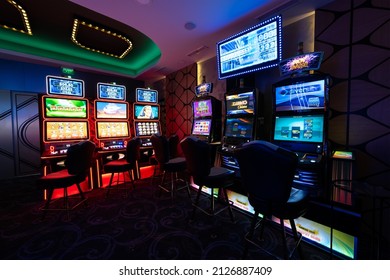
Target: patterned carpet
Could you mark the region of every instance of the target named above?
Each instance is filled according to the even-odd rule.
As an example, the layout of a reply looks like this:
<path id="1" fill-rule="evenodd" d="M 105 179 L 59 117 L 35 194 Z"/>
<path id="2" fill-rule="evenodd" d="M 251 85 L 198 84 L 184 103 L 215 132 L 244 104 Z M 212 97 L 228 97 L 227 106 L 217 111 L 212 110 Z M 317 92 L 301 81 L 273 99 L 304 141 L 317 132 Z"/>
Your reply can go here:
<path id="1" fill-rule="evenodd" d="M 59 212 L 49 212 L 44 220 L 41 219 L 42 213 L 39 209 L 43 202 L 41 191 L 35 190 L 35 178 L 29 177 L 0 182 L 0 231 L 1 245 L 0 258 L 8 260 L 33 260 L 53 259 L 72 260 L 76 259 L 87 260 L 151 260 L 155 259 L 204 260 L 241 259 L 244 247 L 244 236 L 249 227 L 250 217 L 245 213 L 234 211 L 236 223 L 232 223 L 227 212 L 211 218 L 198 211 L 194 220 L 190 221 L 192 210 L 191 201 L 186 192 L 182 190 L 176 194 L 175 200 L 171 201 L 169 194 L 160 192 L 158 187 L 150 185 L 150 179 L 138 180 L 136 189 L 130 191 L 128 197 L 123 197 L 123 192 L 112 193 L 107 200 L 105 196 L 106 189 L 96 189 L 88 193 L 88 207 L 79 207 L 71 212 L 71 220 L 67 221 L 65 213 Z M 281 249 L 279 230 L 269 229 L 265 233 L 264 247 L 278 254 Z M 329 254 L 313 245 L 302 242 L 303 259 L 329 259 Z M 273 259 L 273 257 L 259 250 L 251 249 L 247 259 Z M 299 255 L 292 258 L 300 259 Z M 195 197 L 194 191 L 191 198 Z"/>

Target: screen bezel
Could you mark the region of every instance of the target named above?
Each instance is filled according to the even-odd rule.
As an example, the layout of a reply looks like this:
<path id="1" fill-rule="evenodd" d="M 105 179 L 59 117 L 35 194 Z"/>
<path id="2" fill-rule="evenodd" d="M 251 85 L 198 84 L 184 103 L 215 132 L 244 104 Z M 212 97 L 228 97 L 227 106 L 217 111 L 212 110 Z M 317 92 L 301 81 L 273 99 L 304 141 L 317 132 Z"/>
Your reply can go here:
<path id="1" fill-rule="evenodd" d="M 97 82 L 97 87 L 98 99 L 109 100 L 114 100 L 125 101 L 126 99 L 126 88 L 124 85 L 120 85 L 107 83 L 103 83 L 99 82 L 98 84 Z M 122 92 L 122 96 L 116 97 L 106 97 L 102 96 L 103 89 L 102 91 L 103 86 L 104 87 L 108 87 L 114 89 L 116 88 L 121 90 Z"/>
<path id="2" fill-rule="evenodd" d="M 158 104 L 144 103 L 134 103 L 133 106 L 133 114 L 134 120 L 159 120 L 160 116 L 160 107 Z M 153 112 L 153 108 L 155 109 L 154 111 L 157 110 L 157 116 L 153 116 L 153 118 L 149 118 L 139 117 L 140 116 L 136 114 L 137 109 L 135 108 L 140 107 L 144 108 L 146 106 L 151 106 Z"/>
<path id="3" fill-rule="evenodd" d="M 59 120 L 44 120 L 43 123 L 43 140 L 45 143 L 60 142 L 72 142 L 85 140 L 89 140 L 90 138 L 89 124 L 88 121 L 77 121 Z M 51 123 L 68 123 L 72 124 L 72 123 L 76 124 L 81 123 L 85 125 L 86 137 L 68 138 L 60 139 L 54 140 L 56 139 L 48 139 L 48 125 Z"/>
<path id="4" fill-rule="evenodd" d="M 325 116 L 322 114 L 295 114 L 293 115 L 280 115 L 275 117 L 274 120 L 273 128 L 272 133 L 272 138 L 274 142 L 296 143 L 313 144 L 318 144 L 323 143 L 325 135 Z M 288 119 L 286 118 L 295 119 L 314 118 L 323 120 L 322 121 L 322 125 L 321 136 L 321 140 L 317 141 L 311 140 L 302 140 L 301 138 L 297 139 L 292 139 L 291 135 L 291 139 L 287 137 L 285 138 L 277 137 L 276 139 L 276 131 L 277 118 L 281 118 Z M 292 134 L 292 126 L 291 126 L 287 133 L 290 134 L 290 130 Z M 299 132 L 301 136 L 301 131 L 304 131 L 304 129 L 300 129 Z M 282 133 L 281 131 L 280 129 L 280 133 Z"/>
<path id="5" fill-rule="evenodd" d="M 209 136 L 211 134 L 212 126 L 212 119 L 195 119 L 192 126 L 191 133 L 192 135 L 205 136 Z M 206 132 L 197 131 L 195 130 L 196 124 L 203 123 L 201 122 L 207 123 L 207 127 L 208 131 Z"/>
<path id="6" fill-rule="evenodd" d="M 128 108 L 129 108 L 129 104 L 126 102 L 115 101 L 111 100 L 106 100 L 94 100 L 94 113 L 95 119 L 99 120 L 102 119 L 116 119 L 120 120 L 124 119 L 128 119 L 129 115 Z M 123 105 L 126 107 L 125 110 L 125 115 L 120 117 L 113 117 L 112 115 L 104 117 L 98 115 L 98 111 L 97 108 L 98 104 L 107 104 L 105 105 L 112 104 L 118 104 Z"/>
<path id="7" fill-rule="evenodd" d="M 49 95 L 44 95 L 42 98 L 41 110 L 44 119 L 87 119 L 89 115 L 89 103 L 87 99 L 72 98 L 55 96 Z M 49 116 L 47 113 L 47 106 L 48 108 L 47 101 L 48 99 L 61 100 L 69 100 L 73 101 L 82 102 L 85 104 L 86 111 L 85 112 L 85 116 Z"/>
<path id="8" fill-rule="evenodd" d="M 271 18 L 260 23 L 239 33 L 221 41 L 217 43 L 217 65 L 218 75 L 219 79 L 223 79 L 256 71 L 262 70 L 267 68 L 274 67 L 278 66 L 281 60 L 282 56 L 282 45 L 281 41 L 282 25 L 282 18 L 280 15 Z M 276 46 L 275 44 L 276 52 L 276 57 L 264 62 L 253 63 L 249 65 L 245 65 L 235 70 L 223 71 L 222 66 L 223 62 L 222 61 L 223 54 L 222 53 L 222 47 L 229 43 L 233 43 L 236 41 L 245 39 L 248 40 L 248 37 L 253 37 L 253 33 L 260 32 L 263 28 L 275 24 L 276 24 Z M 258 48 L 260 43 L 256 40 L 253 46 Z M 247 51 L 248 47 L 244 49 Z M 238 57 L 234 58 L 238 60 Z M 257 40 L 257 34 L 256 37 Z"/>
<path id="9" fill-rule="evenodd" d="M 96 121 L 95 124 L 96 138 L 100 140 L 103 139 L 125 139 L 130 137 L 130 126 L 128 121 L 109 121 L 103 120 L 105 121 Z M 99 124 L 103 124 L 101 123 L 110 123 L 112 124 L 117 123 L 121 123 L 126 124 L 127 130 L 127 135 L 117 136 L 101 136 L 101 133 L 99 133 Z"/>
<path id="10" fill-rule="evenodd" d="M 278 114 L 295 114 L 298 112 L 316 112 L 325 111 L 327 107 L 328 99 L 328 77 L 314 75 L 316 76 L 310 76 L 302 78 L 295 78 L 287 79 L 277 83 L 273 84 L 272 90 L 273 94 L 273 102 L 274 112 Z M 298 85 L 309 85 L 313 83 L 320 83 L 322 87 L 320 91 L 321 92 L 320 101 L 321 106 L 315 107 L 314 106 L 310 107 L 309 106 L 305 107 L 304 106 L 292 108 L 287 106 L 283 106 L 278 100 L 278 92 L 282 91 L 285 87 L 295 87 Z M 305 96 L 309 96 L 306 93 Z"/>
<path id="11" fill-rule="evenodd" d="M 157 90 L 142 88 L 136 88 L 136 102 L 145 103 L 158 103 L 158 92 Z M 145 93 L 150 93 L 152 97 L 153 98 L 147 99 L 146 99 L 143 97 Z"/>

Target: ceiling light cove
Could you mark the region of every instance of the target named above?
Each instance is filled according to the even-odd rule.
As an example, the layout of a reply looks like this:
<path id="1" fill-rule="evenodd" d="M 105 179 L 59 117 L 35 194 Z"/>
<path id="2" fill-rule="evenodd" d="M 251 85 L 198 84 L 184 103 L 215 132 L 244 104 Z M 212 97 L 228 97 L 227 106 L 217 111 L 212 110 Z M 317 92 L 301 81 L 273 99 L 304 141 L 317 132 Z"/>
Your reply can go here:
<path id="1" fill-rule="evenodd" d="M 15 1 L 9 0 L 6 1 L 13 6 L 6 6 L 5 9 L 5 14 L 1 16 L 4 17 L 10 17 L 8 18 L 1 18 L 6 21 L 4 22 L 0 22 L 0 26 L 4 28 L 19 32 L 25 34 L 32 35 L 32 32 L 27 13 L 24 8 Z M 13 17 L 14 13 L 12 13 L 16 10 L 20 17 L 17 16 Z M 21 20 L 22 24 L 19 24 L 19 20 Z"/>

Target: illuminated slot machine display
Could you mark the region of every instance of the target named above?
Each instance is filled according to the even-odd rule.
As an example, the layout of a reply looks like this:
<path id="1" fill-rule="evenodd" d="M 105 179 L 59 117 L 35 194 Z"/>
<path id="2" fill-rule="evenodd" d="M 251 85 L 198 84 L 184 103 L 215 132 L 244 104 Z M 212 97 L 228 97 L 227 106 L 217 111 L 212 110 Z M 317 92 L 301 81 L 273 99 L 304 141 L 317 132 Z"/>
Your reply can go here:
<path id="1" fill-rule="evenodd" d="M 225 107 L 226 111 L 224 127 L 224 131 L 222 139 L 221 160 L 221 165 L 238 171 L 239 167 L 237 162 L 233 155 L 235 148 L 240 144 L 254 140 L 256 136 L 256 107 L 257 90 L 253 88 L 240 88 L 231 91 L 225 94 Z"/>
<path id="2" fill-rule="evenodd" d="M 191 135 L 209 143 L 219 143 L 221 139 L 221 134 L 222 130 L 221 125 L 222 102 L 214 97 L 209 95 L 212 91 L 212 83 L 203 83 L 195 88 L 196 97 L 192 103 L 193 120 L 191 132 Z"/>
<path id="3" fill-rule="evenodd" d="M 156 90 L 140 88 L 136 88 L 136 102 L 133 103 L 133 122 L 134 134 L 141 139 L 141 149 L 148 153 L 152 150 L 152 144 L 149 138 L 154 134 L 161 134 L 160 113 L 160 106 L 158 103 L 158 93 Z"/>
<path id="4" fill-rule="evenodd" d="M 63 168 L 68 148 L 72 145 L 82 141 L 90 139 L 89 114 L 89 101 L 84 98 L 84 81 L 75 79 L 53 76 L 46 76 L 46 85 L 47 93 L 40 98 L 41 140 L 41 158 L 43 165 L 43 175 L 56 170 Z M 80 185 L 84 191 L 93 188 L 93 181 L 88 179 L 88 183 Z M 55 193 L 54 198 L 60 195 Z"/>

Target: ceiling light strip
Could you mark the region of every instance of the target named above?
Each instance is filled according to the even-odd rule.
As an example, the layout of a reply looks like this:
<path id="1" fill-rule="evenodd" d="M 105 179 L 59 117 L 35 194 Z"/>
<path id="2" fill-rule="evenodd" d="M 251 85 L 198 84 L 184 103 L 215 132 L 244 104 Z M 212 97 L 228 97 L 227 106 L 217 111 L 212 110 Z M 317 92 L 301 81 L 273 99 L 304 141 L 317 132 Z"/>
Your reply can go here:
<path id="1" fill-rule="evenodd" d="M 95 26 L 89 23 L 76 19 L 74 19 L 72 32 L 71 39 L 75 44 L 87 50 L 118 58 L 122 59 L 123 58 L 129 53 L 132 48 L 132 42 L 127 38 L 126 37 L 109 30 Z M 103 51 L 89 47 L 86 46 L 77 41 L 77 37 L 78 29 L 80 25 L 82 25 L 88 28 L 99 31 L 122 40 L 125 41 L 128 46 L 124 52 L 120 55 L 118 55 Z"/>
<path id="2" fill-rule="evenodd" d="M 23 8 L 23 7 L 19 5 L 19 4 L 12 0 L 7 0 L 7 2 L 8 2 L 16 8 L 20 14 L 22 18 L 25 29 L 26 30 L 20 29 L 16 29 L 18 28 L 8 26 L 3 24 L 0 24 L 1 27 L 15 31 L 17 31 L 24 34 L 32 35 L 32 32 L 27 13 Z"/>

